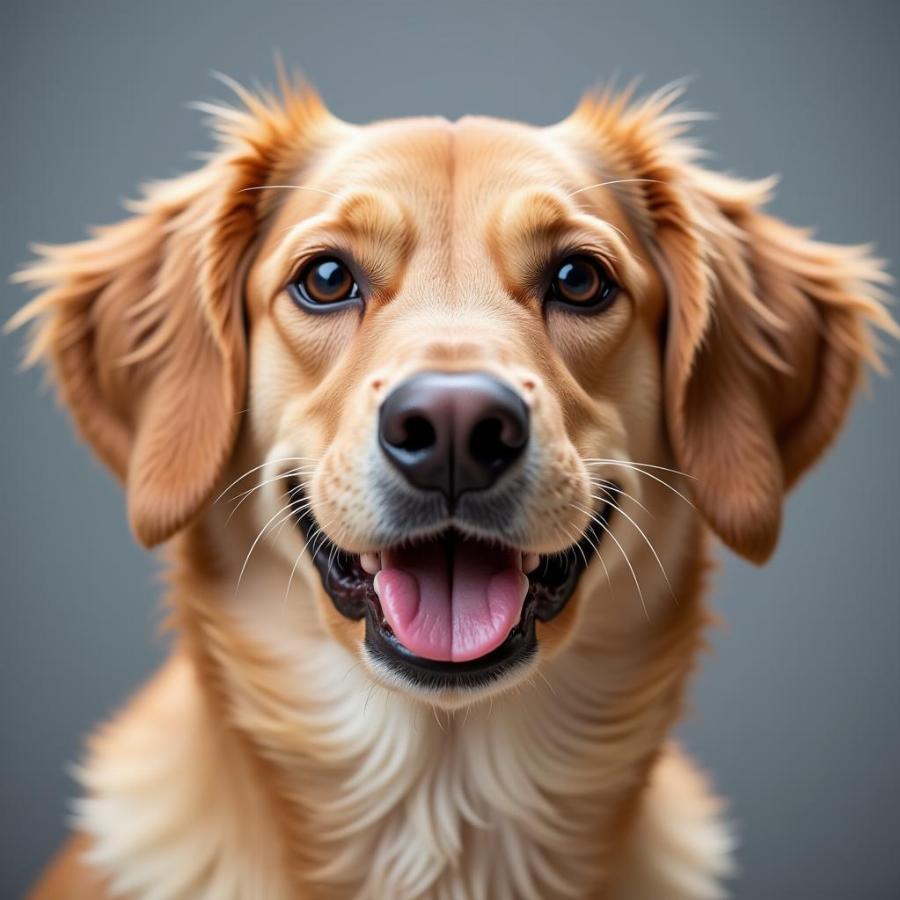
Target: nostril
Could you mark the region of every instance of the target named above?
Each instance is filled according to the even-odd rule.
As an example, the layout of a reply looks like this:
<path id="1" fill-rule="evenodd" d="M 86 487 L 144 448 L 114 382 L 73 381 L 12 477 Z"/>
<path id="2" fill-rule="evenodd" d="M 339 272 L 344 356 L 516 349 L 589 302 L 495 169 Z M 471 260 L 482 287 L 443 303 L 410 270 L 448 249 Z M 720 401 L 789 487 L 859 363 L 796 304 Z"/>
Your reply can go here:
<path id="1" fill-rule="evenodd" d="M 408 452 L 419 452 L 430 448 L 436 443 L 437 437 L 434 427 L 426 418 L 420 415 L 413 415 L 406 418 L 402 424 L 403 437 L 398 441 L 390 441 L 395 446 Z"/>
<path id="2" fill-rule="evenodd" d="M 524 436 L 514 424 L 500 417 L 493 416 L 482 419 L 473 427 L 469 441 L 469 453 L 474 461 L 492 468 L 504 466 L 517 457 L 523 448 Z"/>
<path id="3" fill-rule="evenodd" d="M 493 466 L 504 461 L 509 454 L 509 449 L 502 439 L 503 423 L 497 418 L 488 418 L 477 423 L 470 436 L 469 451 L 473 459 L 489 466 Z"/>

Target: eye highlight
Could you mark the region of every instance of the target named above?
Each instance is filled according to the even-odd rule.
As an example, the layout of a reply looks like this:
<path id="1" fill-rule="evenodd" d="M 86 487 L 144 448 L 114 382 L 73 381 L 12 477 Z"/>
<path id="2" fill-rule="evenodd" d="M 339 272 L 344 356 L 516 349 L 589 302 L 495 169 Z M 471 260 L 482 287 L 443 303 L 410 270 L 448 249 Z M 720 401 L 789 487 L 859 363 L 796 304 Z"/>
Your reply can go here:
<path id="1" fill-rule="evenodd" d="M 563 260 L 557 267 L 545 300 L 562 302 L 567 305 L 585 310 L 598 311 L 606 308 L 611 304 L 619 290 L 618 285 L 601 264 L 592 258 L 585 256 L 572 256 Z"/>
<path id="2" fill-rule="evenodd" d="M 360 296 L 359 288 L 349 268 L 341 260 L 331 256 L 320 256 L 311 260 L 289 284 L 289 290 L 297 303 L 307 309 L 313 309 L 318 312 L 343 307 L 349 302 L 358 300 Z"/>

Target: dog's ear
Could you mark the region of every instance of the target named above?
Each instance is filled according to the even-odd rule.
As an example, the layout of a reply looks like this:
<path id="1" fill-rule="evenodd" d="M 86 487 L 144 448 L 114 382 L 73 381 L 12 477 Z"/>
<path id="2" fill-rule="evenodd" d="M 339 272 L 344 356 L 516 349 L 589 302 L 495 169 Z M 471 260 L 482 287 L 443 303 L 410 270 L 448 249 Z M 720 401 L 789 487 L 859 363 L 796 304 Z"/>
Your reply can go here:
<path id="1" fill-rule="evenodd" d="M 243 395 L 245 356 L 238 267 L 249 236 L 237 228 L 225 229 L 220 170 L 213 164 L 198 173 L 155 187 L 135 209 L 133 218 L 94 231 L 92 239 L 72 245 L 38 248 L 42 258 L 20 276 L 47 289 L 12 322 L 38 317 L 28 359 L 48 358 L 63 400 L 83 437 L 126 485 L 130 521 L 138 539 L 146 545 L 156 544 L 180 529 L 209 494 L 230 451 Z"/>
<path id="2" fill-rule="evenodd" d="M 680 187 L 687 215 L 681 222 L 663 224 L 656 233 L 656 252 L 670 292 L 665 353 L 665 399 L 669 434 L 679 467 L 694 477 L 694 496 L 707 521 L 726 543 L 753 562 L 764 562 L 773 552 L 780 528 L 783 494 L 832 442 L 846 416 L 863 363 L 880 364 L 869 330 L 870 323 L 897 332 L 879 301 L 878 283 L 884 280 L 883 270 L 865 247 L 843 247 L 813 241 L 807 233 L 760 212 L 769 185 L 742 183 L 693 168 L 684 171 Z"/>
<path id="3" fill-rule="evenodd" d="M 813 241 L 809 235 L 761 212 L 772 183 L 748 183 L 706 172 L 696 164 L 698 153 L 681 138 L 691 117 L 670 109 L 677 91 L 662 92 L 636 105 L 608 96 L 586 100 L 570 120 L 603 135 L 605 156 L 623 182 L 619 193 L 630 208 L 668 288 L 669 302 L 664 341 L 665 408 L 669 435 L 678 465 L 693 478 L 693 494 L 707 522 L 729 546 L 750 560 L 760 563 L 770 556 L 778 539 L 784 491 L 822 454 L 844 420 L 863 362 L 878 365 L 877 349 L 869 330 L 872 325 L 897 335 L 898 329 L 883 307 L 880 285 L 889 280 L 867 247 L 842 247 Z"/>
<path id="4" fill-rule="evenodd" d="M 245 394 L 246 352 L 243 317 L 243 276 L 262 213 L 264 187 L 278 165 L 299 165 L 296 153 L 313 118 L 328 117 L 317 98 L 307 92 L 291 94 L 283 105 L 242 92 L 245 109 L 213 108 L 222 141 L 219 152 L 199 172 L 153 186 L 132 209 L 133 218 L 94 231 L 90 240 L 70 245 L 37 248 L 41 258 L 16 278 L 45 290 L 9 322 L 12 328 L 33 321 L 34 329 L 27 363 L 46 358 L 79 431 L 126 486 L 130 522 L 138 539 L 148 547 L 165 540 L 189 521 L 209 497 L 231 453 Z"/>

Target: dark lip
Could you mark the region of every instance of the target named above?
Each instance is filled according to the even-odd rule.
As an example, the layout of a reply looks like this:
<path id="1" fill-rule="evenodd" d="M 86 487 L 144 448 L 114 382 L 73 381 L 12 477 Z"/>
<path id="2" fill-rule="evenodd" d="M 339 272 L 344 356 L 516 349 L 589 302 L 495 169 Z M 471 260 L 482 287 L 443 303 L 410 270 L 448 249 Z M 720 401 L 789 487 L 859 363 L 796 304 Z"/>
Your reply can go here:
<path id="1" fill-rule="evenodd" d="M 434 691 L 477 689 L 500 679 L 512 669 L 527 662 L 536 652 L 534 603 L 526 597 L 521 619 L 503 642 L 491 652 L 477 659 L 456 663 L 423 658 L 412 653 L 399 642 L 385 622 L 378 605 L 368 605 L 366 611 L 366 647 L 372 658 L 419 689 Z"/>
<path id="2" fill-rule="evenodd" d="M 358 557 L 339 548 L 324 535 L 306 503 L 300 503 L 304 493 L 303 484 L 289 478 L 289 497 L 303 512 L 295 516 L 295 520 L 310 550 L 324 589 L 338 612 L 350 620 L 365 620 L 365 645 L 371 658 L 419 689 L 438 691 L 472 689 L 485 686 L 502 678 L 511 670 L 529 661 L 537 652 L 536 621 L 548 622 L 560 614 L 573 594 L 589 561 L 599 546 L 614 511 L 619 489 L 614 483 L 608 489 L 611 497 L 600 509 L 597 516 L 603 527 L 592 521 L 578 542 L 560 553 L 541 556 L 539 565 L 529 576 L 530 585 L 520 620 L 500 646 L 484 656 L 465 662 L 457 663 L 427 659 L 413 654 L 398 641 L 383 617 L 371 576 L 362 570 Z"/>

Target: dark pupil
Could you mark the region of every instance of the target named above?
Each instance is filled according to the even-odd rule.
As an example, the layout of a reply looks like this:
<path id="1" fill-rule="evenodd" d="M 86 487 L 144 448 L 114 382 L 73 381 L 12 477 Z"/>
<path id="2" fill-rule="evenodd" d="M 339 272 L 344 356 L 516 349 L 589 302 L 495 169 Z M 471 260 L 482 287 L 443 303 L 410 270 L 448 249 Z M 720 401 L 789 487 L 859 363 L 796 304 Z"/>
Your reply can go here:
<path id="1" fill-rule="evenodd" d="M 557 277 L 558 282 L 565 296 L 575 299 L 587 299 L 593 296 L 600 285 L 596 271 L 586 263 L 580 262 L 568 262 L 559 269 Z"/>
<path id="2" fill-rule="evenodd" d="M 309 290 L 315 299 L 342 299 L 349 287 L 347 271 L 341 263 L 335 260 L 328 260 L 316 265 L 310 275 Z"/>

